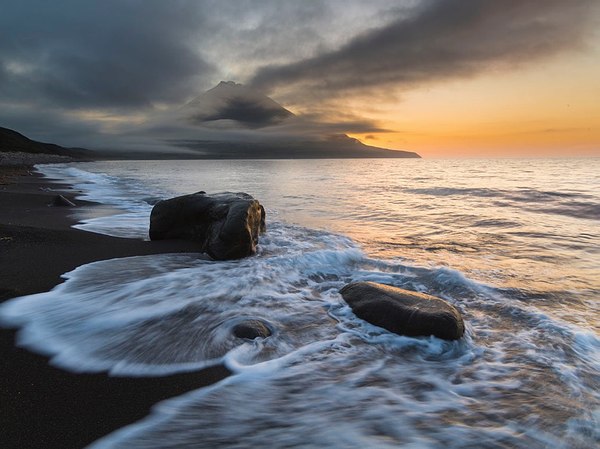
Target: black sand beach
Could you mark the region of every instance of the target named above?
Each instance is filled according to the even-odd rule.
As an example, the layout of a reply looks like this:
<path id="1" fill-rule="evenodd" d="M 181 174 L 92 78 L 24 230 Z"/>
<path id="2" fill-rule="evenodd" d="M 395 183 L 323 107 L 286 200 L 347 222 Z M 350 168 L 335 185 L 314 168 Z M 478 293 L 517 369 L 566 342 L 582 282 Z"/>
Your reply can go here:
<path id="1" fill-rule="evenodd" d="M 113 377 L 103 374 L 74 374 L 51 366 L 47 358 L 15 346 L 15 330 L 0 329 L 0 405 L 0 445 L 3 449 L 16 448 L 53 448 L 74 449 L 81 448 L 112 431 L 143 418 L 154 404 L 160 401 L 215 382 L 227 376 L 228 370 L 222 366 L 184 374 L 157 378 L 133 378 Z M 34 173 L 30 166 L 16 167 L 0 167 L 0 302 L 13 297 L 47 291 L 61 282 L 61 275 L 83 264 L 98 260 L 139 255 L 193 251 L 188 242 L 170 241 L 154 242 L 110 237 L 77 230 L 70 227 L 76 221 L 72 216 L 73 208 L 47 206 L 59 192 L 71 200 L 76 194 L 69 186 L 54 184 Z M 75 200 L 79 207 L 93 207 L 93 204 Z"/>

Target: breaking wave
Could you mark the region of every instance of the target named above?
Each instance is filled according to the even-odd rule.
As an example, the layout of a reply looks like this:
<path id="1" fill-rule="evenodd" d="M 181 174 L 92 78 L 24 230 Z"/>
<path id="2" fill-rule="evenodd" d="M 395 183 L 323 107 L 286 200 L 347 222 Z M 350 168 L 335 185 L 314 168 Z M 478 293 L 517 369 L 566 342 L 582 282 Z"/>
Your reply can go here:
<path id="1" fill-rule="evenodd" d="M 194 370 L 223 363 L 235 374 L 208 388 L 198 389 L 156 405 L 147 418 L 107 436 L 90 446 L 94 449 L 122 448 L 306 447 L 441 448 L 590 448 L 600 444 L 600 338 L 588 328 L 562 318 L 560 309 L 543 306 L 550 296 L 519 288 L 500 288 L 489 282 L 477 281 L 464 272 L 443 266 L 422 266 L 395 258 L 372 258 L 354 240 L 338 233 L 273 221 L 261 239 L 258 254 L 248 259 L 225 262 L 207 260 L 197 254 L 176 254 L 123 258 L 91 263 L 64 275 L 66 281 L 49 292 L 15 299 L 0 305 L 0 323 L 19 328 L 18 344 L 49 356 L 52 363 L 70 371 L 103 372 L 124 376 L 154 376 Z M 451 343 L 431 337 L 410 338 L 396 335 L 357 319 L 338 291 L 351 281 L 374 281 L 440 296 L 455 305 L 465 317 L 466 336 Z M 103 175 L 94 181 L 94 174 L 70 167 L 66 173 L 88 199 L 104 202 L 123 209 L 123 214 L 85 223 L 99 233 L 130 214 L 129 232 L 143 238 L 152 201 L 165 195 Z M 271 336 L 252 340 L 235 337 L 233 327 L 245 320 L 259 320 L 271 330 Z M 504 220 L 480 222 L 478 226 L 503 227 Z M 96 183 L 106 187 L 105 192 L 94 191 Z M 65 168 L 56 167 L 56 178 Z"/>

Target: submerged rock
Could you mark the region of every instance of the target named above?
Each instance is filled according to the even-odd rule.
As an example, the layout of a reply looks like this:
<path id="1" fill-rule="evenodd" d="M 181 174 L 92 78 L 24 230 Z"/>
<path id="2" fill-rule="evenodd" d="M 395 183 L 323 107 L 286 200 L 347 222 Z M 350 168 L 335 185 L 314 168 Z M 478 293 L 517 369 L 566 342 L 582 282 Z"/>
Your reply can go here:
<path id="1" fill-rule="evenodd" d="M 49 206 L 54 207 L 74 207 L 77 205 L 62 195 L 56 195 L 53 199 L 51 203 L 48 204 Z"/>
<path id="2" fill-rule="evenodd" d="M 242 258 L 254 254 L 260 233 L 265 231 L 265 211 L 258 201 L 248 194 L 228 192 L 210 195 L 203 192 L 200 192 L 157 202 L 151 211 L 149 236 L 151 240 L 180 239 L 189 240 L 201 243 L 204 251 L 214 259 L 221 260 Z"/>
<path id="3" fill-rule="evenodd" d="M 259 320 L 246 320 L 235 325 L 233 329 L 233 333 L 236 337 L 241 338 L 249 339 L 262 338 L 266 338 L 272 334 L 271 329 L 263 322 Z"/>
<path id="4" fill-rule="evenodd" d="M 464 333 L 464 323 L 459 311 L 453 306 L 440 298 L 387 285 L 370 282 L 357 282 L 346 285 L 339 291 L 358 317 L 397 334 L 411 336 L 427 336 L 431 335 L 448 340 L 460 339 Z"/>

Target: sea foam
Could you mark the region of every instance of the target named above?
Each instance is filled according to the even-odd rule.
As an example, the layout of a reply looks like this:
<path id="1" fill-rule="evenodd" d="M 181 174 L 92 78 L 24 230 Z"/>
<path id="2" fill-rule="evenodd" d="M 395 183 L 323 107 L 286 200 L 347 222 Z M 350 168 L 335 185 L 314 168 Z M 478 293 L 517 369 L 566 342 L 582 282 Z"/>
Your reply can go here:
<path id="1" fill-rule="evenodd" d="M 97 449 L 126 447 L 141 448 L 287 447 L 460 448 L 590 448 L 600 443 L 600 396 L 598 392 L 599 340 L 595 333 L 529 303 L 527 290 L 497 288 L 492 282 L 476 281 L 460 270 L 438 266 L 419 266 L 397 258 L 381 259 L 369 257 L 355 241 L 337 233 L 271 220 L 255 256 L 241 261 L 213 262 L 194 254 L 159 255 L 102 261 L 82 266 L 64 276 L 67 280 L 48 293 L 14 299 L 0 306 L 0 323 L 19 328 L 19 344 L 50 356 L 53 363 L 70 371 L 108 372 L 114 375 L 153 376 L 193 370 L 223 362 L 234 374 L 218 383 L 157 404 L 147 418 L 103 438 L 90 447 Z M 347 282 L 371 280 L 444 297 L 462 311 L 468 331 L 461 341 L 447 342 L 431 337 L 412 338 L 393 334 L 356 318 L 338 292 Z M 121 179 L 61 166 L 43 168 L 48 176 L 70 177 L 85 198 L 106 203 L 123 211 L 120 215 L 89 221 L 84 225 L 97 232 L 129 232 L 143 239 L 152 200 L 167 195 Z M 253 340 L 236 338 L 231 329 L 243 319 L 258 319 L 268 323 L 274 334 Z M 115 224 L 129 216 L 133 220 L 125 226 Z"/>
<path id="2" fill-rule="evenodd" d="M 194 391 L 157 405 L 148 418 L 96 442 L 92 448 L 245 447 L 264 445 L 303 447 L 498 447 L 502 445 L 518 448 L 567 447 L 582 438 L 568 434 L 574 426 L 593 429 L 597 415 L 583 407 L 597 399 L 581 376 L 568 374 L 556 366 L 572 366 L 576 352 L 598 344 L 592 337 L 574 333 L 574 328 L 524 305 L 511 303 L 500 291 L 445 268 L 410 267 L 399 262 L 368 259 L 348 237 L 274 222 L 262 240 L 260 252 L 252 258 L 226 262 L 208 261 L 195 254 L 158 255 L 108 260 L 85 265 L 65 275 L 66 281 L 50 292 L 14 299 L 0 307 L 1 323 L 20 327 L 19 344 L 51 356 L 52 363 L 72 371 L 107 371 L 114 375 L 145 376 L 165 375 L 223 363 L 235 374 L 210 388 Z M 467 337 L 450 343 L 433 337 L 414 338 L 395 335 L 356 318 L 337 290 L 352 280 L 374 280 L 439 294 L 463 309 L 467 324 Z M 273 329 L 271 337 L 247 340 L 234 337 L 232 327 L 242 319 L 261 319 Z M 580 403 L 557 408 L 545 406 L 542 396 L 562 387 L 586 396 Z M 537 389 L 542 377 L 554 386 L 543 392 Z M 557 414 L 573 417 L 567 422 L 556 419 Z M 537 403 L 524 412 L 523 401 Z"/>

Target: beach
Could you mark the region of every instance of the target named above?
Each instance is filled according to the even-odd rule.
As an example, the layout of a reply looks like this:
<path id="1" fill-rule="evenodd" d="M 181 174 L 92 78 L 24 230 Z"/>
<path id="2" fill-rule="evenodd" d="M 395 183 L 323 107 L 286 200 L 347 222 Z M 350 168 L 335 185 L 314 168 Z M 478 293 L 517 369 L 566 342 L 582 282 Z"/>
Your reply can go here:
<path id="1" fill-rule="evenodd" d="M 600 102 L 595 101 L 600 71 L 600 0 L 515 2 L 426 0 L 359 2 L 208 2 L 72 2 L 59 8 L 50 2 L 7 1 L 0 19 L 0 169 L 0 449 L 365 449 L 600 449 Z"/>
<path id="2" fill-rule="evenodd" d="M 16 167 L 0 187 L 1 277 L 2 298 L 41 292 L 1 303 L 0 323 L 19 332 L 21 343 L 14 345 L 15 331 L 3 329 L 2 447 L 119 448 L 314 447 L 375 448 L 404 447 L 451 448 L 586 449 L 598 444 L 598 341 L 597 219 L 598 215 L 597 160 L 417 160 L 105 161 L 37 165 L 38 174 Z M 151 211 L 157 201 L 204 190 L 208 192 L 248 192 L 266 208 L 267 223 L 254 256 L 234 261 L 211 261 L 185 242 L 146 242 Z M 358 317 L 339 292 L 350 282 L 375 282 L 443 298 L 464 316 L 465 334 L 458 340 L 397 335 Z M 235 335 L 237 324 L 250 321 L 263 322 L 272 335 L 252 340 Z M 76 207 L 47 207 L 58 193 L 77 203 Z"/>
<path id="3" fill-rule="evenodd" d="M 143 418 L 154 404 L 160 401 L 217 381 L 227 376 L 228 372 L 224 367 L 218 366 L 195 372 L 152 378 L 111 377 L 106 374 L 77 374 L 53 367 L 48 358 L 20 348 L 15 343 L 16 331 L 9 329 L 1 329 L 0 400 L 2 407 L 0 426 L 3 430 L 1 447 L 6 448 L 81 448 L 114 430 Z M 61 275 L 89 262 L 127 256 L 195 251 L 188 241 L 154 242 L 105 236 L 71 228 L 76 221 L 72 215 L 73 211 L 84 207 L 93 208 L 95 204 L 74 199 L 75 193 L 68 185 L 52 183 L 35 172 L 32 166 L 0 167 L 0 300 L 47 291 L 62 281 Z M 58 193 L 76 202 L 77 208 L 47 206 Z"/>

